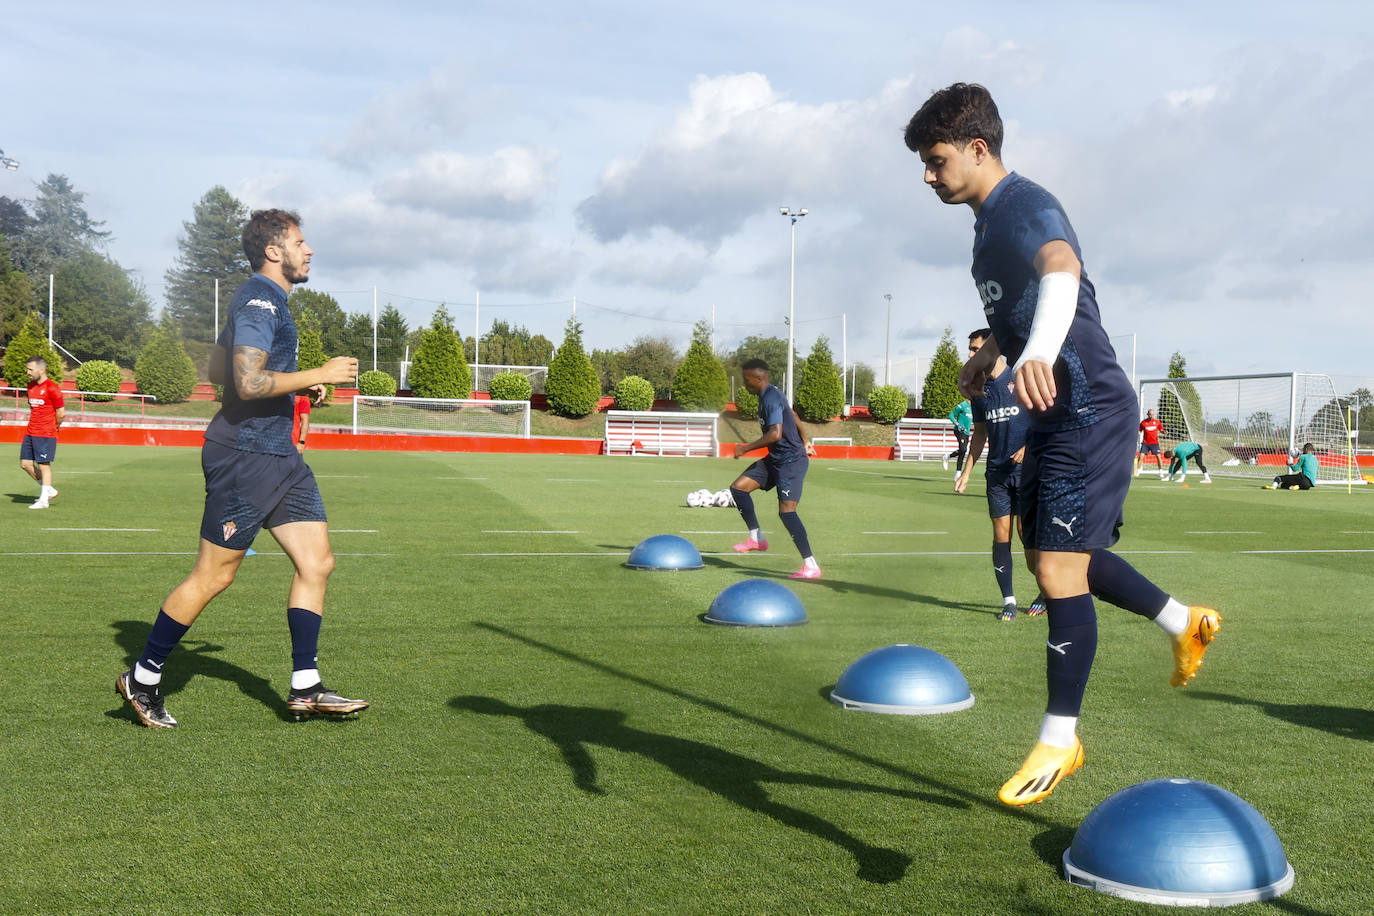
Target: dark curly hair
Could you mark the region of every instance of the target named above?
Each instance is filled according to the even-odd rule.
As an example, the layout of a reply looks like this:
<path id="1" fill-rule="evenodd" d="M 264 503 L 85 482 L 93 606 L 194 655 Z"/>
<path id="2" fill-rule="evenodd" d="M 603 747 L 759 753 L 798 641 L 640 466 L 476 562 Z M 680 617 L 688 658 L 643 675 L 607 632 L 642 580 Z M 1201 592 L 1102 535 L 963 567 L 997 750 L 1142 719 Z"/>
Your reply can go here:
<path id="1" fill-rule="evenodd" d="M 302 224 L 299 215 L 292 211 L 278 209 L 254 210 L 243 230 L 242 239 L 244 253 L 252 269 L 256 272 L 261 269 L 266 260 L 265 251 L 266 246 L 280 243 L 292 226 L 298 227 Z"/>
<path id="2" fill-rule="evenodd" d="M 943 141 L 962 149 L 975 139 L 984 140 L 993 156 L 1000 160 L 1003 135 L 1003 125 L 996 105 L 987 89 L 980 84 L 956 83 L 933 93 L 909 121 L 904 134 L 905 144 L 913 153 Z"/>

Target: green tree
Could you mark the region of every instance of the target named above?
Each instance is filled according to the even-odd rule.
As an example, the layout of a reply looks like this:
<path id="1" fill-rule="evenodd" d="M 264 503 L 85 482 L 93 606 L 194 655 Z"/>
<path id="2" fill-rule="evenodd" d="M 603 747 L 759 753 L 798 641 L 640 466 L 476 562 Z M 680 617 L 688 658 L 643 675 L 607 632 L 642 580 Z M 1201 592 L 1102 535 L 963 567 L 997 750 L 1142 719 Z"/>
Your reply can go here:
<path id="1" fill-rule="evenodd" d="M 172 403 L 186 400 L 193 391 L 198 380 L 198 374 L 194 363 L 185 348 L 180 328 L 170 316 L 164 315 L 162 321 L 154 328 L 137 360 L 134 369 L 139 392 L 155 396 L 159 403 Z"/>
<path id="2" fill-rule="evenodd" d="M 586 416 L 594 411 L 601 394 L 597 374 L 583 348 L 581 325 L 573 318 L 566 323 L 564 341 L 551 358 L 545 389 L 550 409 L 555 415 L 572 418 Z"/>
<path id="3" fill-rule="evenodd" d="M 0 238 L 7 239 L 17 239 L 32 225 L 33 220 L 21 202 L 5 196 L 0 196 Z"/>
<path id="4" fill-rule="evenodd" d="M 723 364 L 711 349 L 711 327 L 703 320 L 694 325 L 691 343 L 674 376 L 672 387 L 673 399 L 687 411 L 718 412 L 730 401 L 730 386 Z"/>
<path id="5" fill-rule="evenodd" d="M 1192 430 L 1189 420 L 1197 422 L 1202 418 L 1200 397 L 1191 382 L 1178 381 L 1162 388 L 1156 407 L 1156 415 L 1163 427 L 1161 433 L 1164 438 L 1176 441 L 1191 440 L 1195 434 L 1203 439 L 1202 430 Z M 1176 351 L 1171 355 L 1167 377 L 1171 379 L 1187 379 L 1186 359 Z"/>
<path id="6" fill-rule="evenodd" d="M 745 338 L 735 349 L 732 360 L 728 362 L 728 372 L 735 386 L 737 400 L 739 390 L 743 387 L 741 366 L 750 359 L 762 359 L 768 363 L 773 384 L 786 390 L 787 344 L 786 339 L 771 336 L 767 337 L 751 335 Z M 794 351 L 793 358 L 795 376 L 800 379 L 805 369 L 805 359 Z"/>
<path id="7" fill-rule="evenodd" d="M 150 301 L 145 291 L 128 273 L 109 257 L 91 250 L 82 250 L 63 261 L 54 282 L 54 336 L 67 350 L 80 358 L 107 360 L 131 366 L 139 354 L 143 340 L 152 326 Z"/>
<path id="8" fill-rule="evenodd" d="M 9 246 L 4 240 L 0 240 L 0 344 L 17 334 L 34 303 L 34 291 L 28 276 L 13 263 L 9 253 Z"/>
<path id="9" fill-rule="evenodd" d="M 842 382 L 826 337 L 822 335 L 817 340 L 806 361 L 795 391 L 795 404 L 798 414 L 805 420 L 812 422 L 823 422 L 840 414 L 844 405 Z"/>
<path id="10" fill-rule="evenodd" d="M 849 401 L 853 404 L 866 403 L 869 392 L 876 386 L 875 370 L 863 363 L 856 363 L 851 366 L 852 389 L 849 393 Z"/>
<path id="11" fill-rule="evenodd" d="M 336 299 L 330 294 L 297 286 L 292 291 L 288 299 L 288 304 L 294 321 L 300 326 L 308 316 L 313 319 L 321 340 L 321 344 L 326 352 L 351 355 L 359 358 L 361 363 L 364 350 L 357 347 L 357 342 L 351 339 L 348 328 L 349 319 Z M 370 316 L 364 316 L 368 327 L 366 353 L 371 353 L 371 325 Z"/>
<path id="12" fill-rule="evenodd" d="M 313 369 L 324 365 L 328 358 L 322 344 L 318 328 L 313 317 L 307 314 L 302 324 L 298 325 L 297 368 L 301 370 Z M 326 384 L 325 401 L 332 400 L 334 385 Z"/>
<path id="13" fill-rule="evenodd" d="M 59 263 L 81 252 L 103 248 L 111 234 L 102 228 L 105 223 L 91 219 L 84 206 L 85 194 L 76 190 L 66 176 L 52 173 L 38 187 L 32 207 L 32 222 L 15 241 L 13 253 L 22 269 L 34 276 L 43 276 L 55 272 Z"/>
<path id="14" fill-rule="evenodd" d="M 372 363 L 373 341 L 373 329 L 371 315 L 365 312 L 358 312 L 348 315 L 342 334 L 338 337 L 340 349 L 331 351 L 340 354 L 352 355 L 359 359 L 361 365 L 370 367 Z M 329 339 L 322 333 L 322 339 L 327 344 Z M 377 345 L 380 351 L 380 339 Z M 379 369 L 382 364 L 378 361 Z"/>
<path id="15" fill-rule="evenodd" d="M 926 417 L 945 418 L 965 397 L 958 391 L 958 378 L 962 364 L 952 336 L 952 328 L 947 326 L 937 347 L 922 388 L 921 407 Z"/>
<path id="16" fill-rule="evenodd" d="M 17 333 L 6 348 L 4 360 L 4 376 L 10 387 L 23 388 L 28 384 L 26 361 L 35 355 L 43 357 L 47 362 L 47 374 L 49 378 L 60 384 L 63 376 L 61 356 L 48 342 L 45 327 L 40 321 L 36 313 L 29 313 Z"/>
<path id="17" fill-rule="evenodd" d="M 379 397 L 394 397 L 397 390 L 397 380 L 387 372 L 380 370 L 369 370 L 361 373 L 358 379 L 358 388 L 361 395 Z"/>
<path id="18" fill-rule="evenodd" d="M 408 377 L 411 392 L 416 396 L 434 398 L 469 398 L 472 391 L 472 371 L 464 356 L 458 336 L 454 329 L 452 318 L 442 304 L 436 311 L 429 327 L 424 330 L 420 343 L 414 354 Z"/>
<path id="19" fill-rule="evenodd" d="M 613 394 L 620 380 L 627 375 L 620 365 L 620 355 L 617 351 L 594 349 L 589 358 L 599 378 L 601 391 L 604 395 Z"/>
<path id="20" fill-rule="evenodd" d="M 620 352 L 617 361 L 621 375 L 636 375 L 649 381 L 654 387 L 656 396 L 662 398 L 670 397 L 674 378 L 680 359 L 673 341 L 669 337 L 641 335 L 633 340 L 629 346 Z"/>
<path id="21" fill-rule="evenodd" d="M 621 378 L 614 388 L 615 405 L 617 409 L 633 411 L 647 411 L 652 409 L 654 401 L 654 393 L 652 385 L 646 380 L 637 376 L 628 375 Z"/>
<path id="22" fill-rule="evenodd" d="M 212 343 L 217 338 L 219 329 L 215 327 L 215 283 L 219 281 L 221 326 L 227 317 L 227 305 L 235 288 L 250 276 L 251 269 L 242 249 L 242 230 L 249 216 L 247 208 L 220 185 L 215 185 L 193 207 L 193 219 L 183 223 L 178 239 L 178 253 L 173 265 L 164 273 L 166 310 L 180 325 L 186 339 Z"/>
<path id="23" fill-rule="evenodd" d="M 518 372 L 502 372 L 494 375 L 488 387 L 488 391 L 494 400 L 530 400 L 532 393 L 532 386 L 528 377 Z"/>
<path id="24" fill-rule="evenodd" d="M 409 331 L 408 323 L 398 310 L 389 303 L 380 313 L 377 328 L 377 367 L 388 372 L 399 372 L 399 366 L 405 355 L 406 342 Z M 372 365 L 369 360 L 366 365 Z"/>
<path id="25" fill-rule="evenodd" d="M 78 391 L 87 392 L 86 400 L 96 402 L 114 401 L 114 394 L 119 391 L 122 380 L 122 373 L 116 364 L 106 360 L 95 359 L 86 361 L 76 370 L 75 379 Z"/>
<path id="26" fill-rule="evenodd" d="M 905 416 L 908 409 L 908 395 L 898 386 L 886 385 L 873 388 L 868 394 L 867 405 L 870 414 L 875 421 L 884 424 L 893 424 Z"/>

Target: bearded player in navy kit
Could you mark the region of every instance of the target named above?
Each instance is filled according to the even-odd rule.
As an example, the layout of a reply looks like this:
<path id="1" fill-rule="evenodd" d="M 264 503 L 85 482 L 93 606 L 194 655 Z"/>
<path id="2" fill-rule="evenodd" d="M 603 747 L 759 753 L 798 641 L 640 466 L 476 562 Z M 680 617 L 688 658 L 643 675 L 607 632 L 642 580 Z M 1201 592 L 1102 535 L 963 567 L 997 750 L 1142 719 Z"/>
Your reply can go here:
<path id="1" fill-rule="evenodd" d="M 1172 598 L 1107 549 L 1116 542 L 1132 474 L 1137 422 L 1135 395 L 1102 327 L 1093 287 L 1083 270 L 1079 243 L 1063 209 L 1049 192 L 1002 166 L 1002 123 L 996 106 L 985 87 L 959 82 L 933 94 L 906 125 L 905 143 L 924 163 L 924 180 L 945 204 L 968 204 L 975 214 L 972 274 L 993 335 L 960 371 L 959 388 L 968 396 L 980 396 L 999 355 L 1012 364 L 1018 401 L 1030 410 L 1020 503 L 1027 557 L 1046 600 L 1048 614 L 1047 669 L 1048 703 L 1038 740 L 1019 771 L 1003 785 L 997 797 L 1013 807 L 1041 801 L 1085 759 L 1075 728 L 1098 641 L 1093 595 L 1155 621 L 1171 638 L 1175 653 L 1171 684 L 1182 687 L 1193 677 L 1222 620 L 1213 609 L 1187 606 Z"/>
<path id="2" fill-rule="evenodd" d="M 998 618 L 1003 621 L 1015 621 L 1017 604 L 1013 589 L 1011 537 L 1012 519 L 1016 517 L 1020 534 L 1020 520 L 1017 506 L 1029 413 L 1017 401 L 1014 391 L 1014 374 L 1000 354 L 986 382 L 983 396 L 970 399 L 973 422 L 967 462 L 956 479 L 955 492 L 964 493 L 974 467 L 986 447 L 986 497 L 993 529 L 992 561 L 996 580 L 1002 595 L 1003 607 Z M 971 358 L 993 334 L 986 327 L 969 334 L 969 353 Z M 1038 599 L 1029 613 L 1037 614 Z"/>
<path id="3" fill-rule="evenodd" d="M 285 708 L 299 720 L 317 714 L 347 717 L 370 705 L 366 701 L 347 699 L 323 686 L 315 661 L 327 579 L 334 566 L 323 503 L 314 476 L 291 441 L 294 393 L 308 389 L 322 397 L 325 384 L 350 385 L 357 375 L 357 359 L 337 356 L 316 369 L 297 371 L 298 335 L 286 301 L 292 285 L 307 282 L 312 249 L 305 243 L 297 214 L 281 210 L 255 210 L 243 231 L 243 250 L 255 274 L 235 291 L 227 322 L 211 358 L 210 380 L 225 386 L 222 406 L 207 429 L 202 455 L 206 497 L 197 558 L 191 574 L 165 599 L 136 666 L 117 677 L 116 690 L 131 706 L 141 723 L 151 728 L 171 728 L 179 724 L 165 709 L 160 683 L 168 656 L 211 600 L 231 584 L 246 553 L 261 528 L 269 529 L 295 567 L 287 609 L 293 669 Z"/>

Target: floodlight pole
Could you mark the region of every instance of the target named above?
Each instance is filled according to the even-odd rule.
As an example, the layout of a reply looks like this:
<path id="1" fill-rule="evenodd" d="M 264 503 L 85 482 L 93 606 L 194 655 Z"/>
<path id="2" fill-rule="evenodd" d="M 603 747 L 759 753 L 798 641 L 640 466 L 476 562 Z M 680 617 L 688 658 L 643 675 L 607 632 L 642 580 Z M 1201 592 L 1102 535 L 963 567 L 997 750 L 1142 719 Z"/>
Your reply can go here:
<path id="1" fill-rule="evenodd" d="M 892 295 L 889 293 L 883 295 L 887 302 L 886 346 L 885 353 L 885 361 L 884 386 L 890 385 L 890 371 L 891 367 L 890 352 L 891 328 L 891 307 Z"/>
<path id="2" fill-rule="evenodd" d="M 809 212 L 805 207 L 794 210 L 788 207 L 779 207 L 779 213 L 790 219 L 791 225 L 790 270 L 788 328 L 787 372 L 786 395 L 789 405 L 793 404 L 794 376 L 795 300 L 795 251 L 796 223 Z"/>

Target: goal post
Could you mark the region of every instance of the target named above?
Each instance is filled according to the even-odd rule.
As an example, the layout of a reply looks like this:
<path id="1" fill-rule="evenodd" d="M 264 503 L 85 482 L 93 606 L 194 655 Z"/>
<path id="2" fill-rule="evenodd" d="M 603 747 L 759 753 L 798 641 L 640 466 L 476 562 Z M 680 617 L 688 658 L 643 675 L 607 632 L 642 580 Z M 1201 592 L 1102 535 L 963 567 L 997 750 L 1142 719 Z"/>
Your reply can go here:
<path id="1" fill-rule="evenodd" d="M 1291 372 L 1230 376 L 1141 379 L 1138 390 L 1140 417 L 1153 408 L 1162 424 L 1160 439 L 1163 449 L 1185 439 L 1203 446 L 1203 460 L 1212 474 L 1266 479 L 1286 472 L 1290 456 L 1311 442 L 1319 462 L 1318 483 L 1346 483 L 1350 474 L 1352 448 L 1344 400 L 1338 397 L 1329 375 Z"/>
<path id="2" fill-rule="evenodd" d="M 404 397 L 383 397 L 358 395 L 353 400 L 353 433 L 474 436 L 530 437 L 531 402 L 525 400 L 451 399 Z"/>

